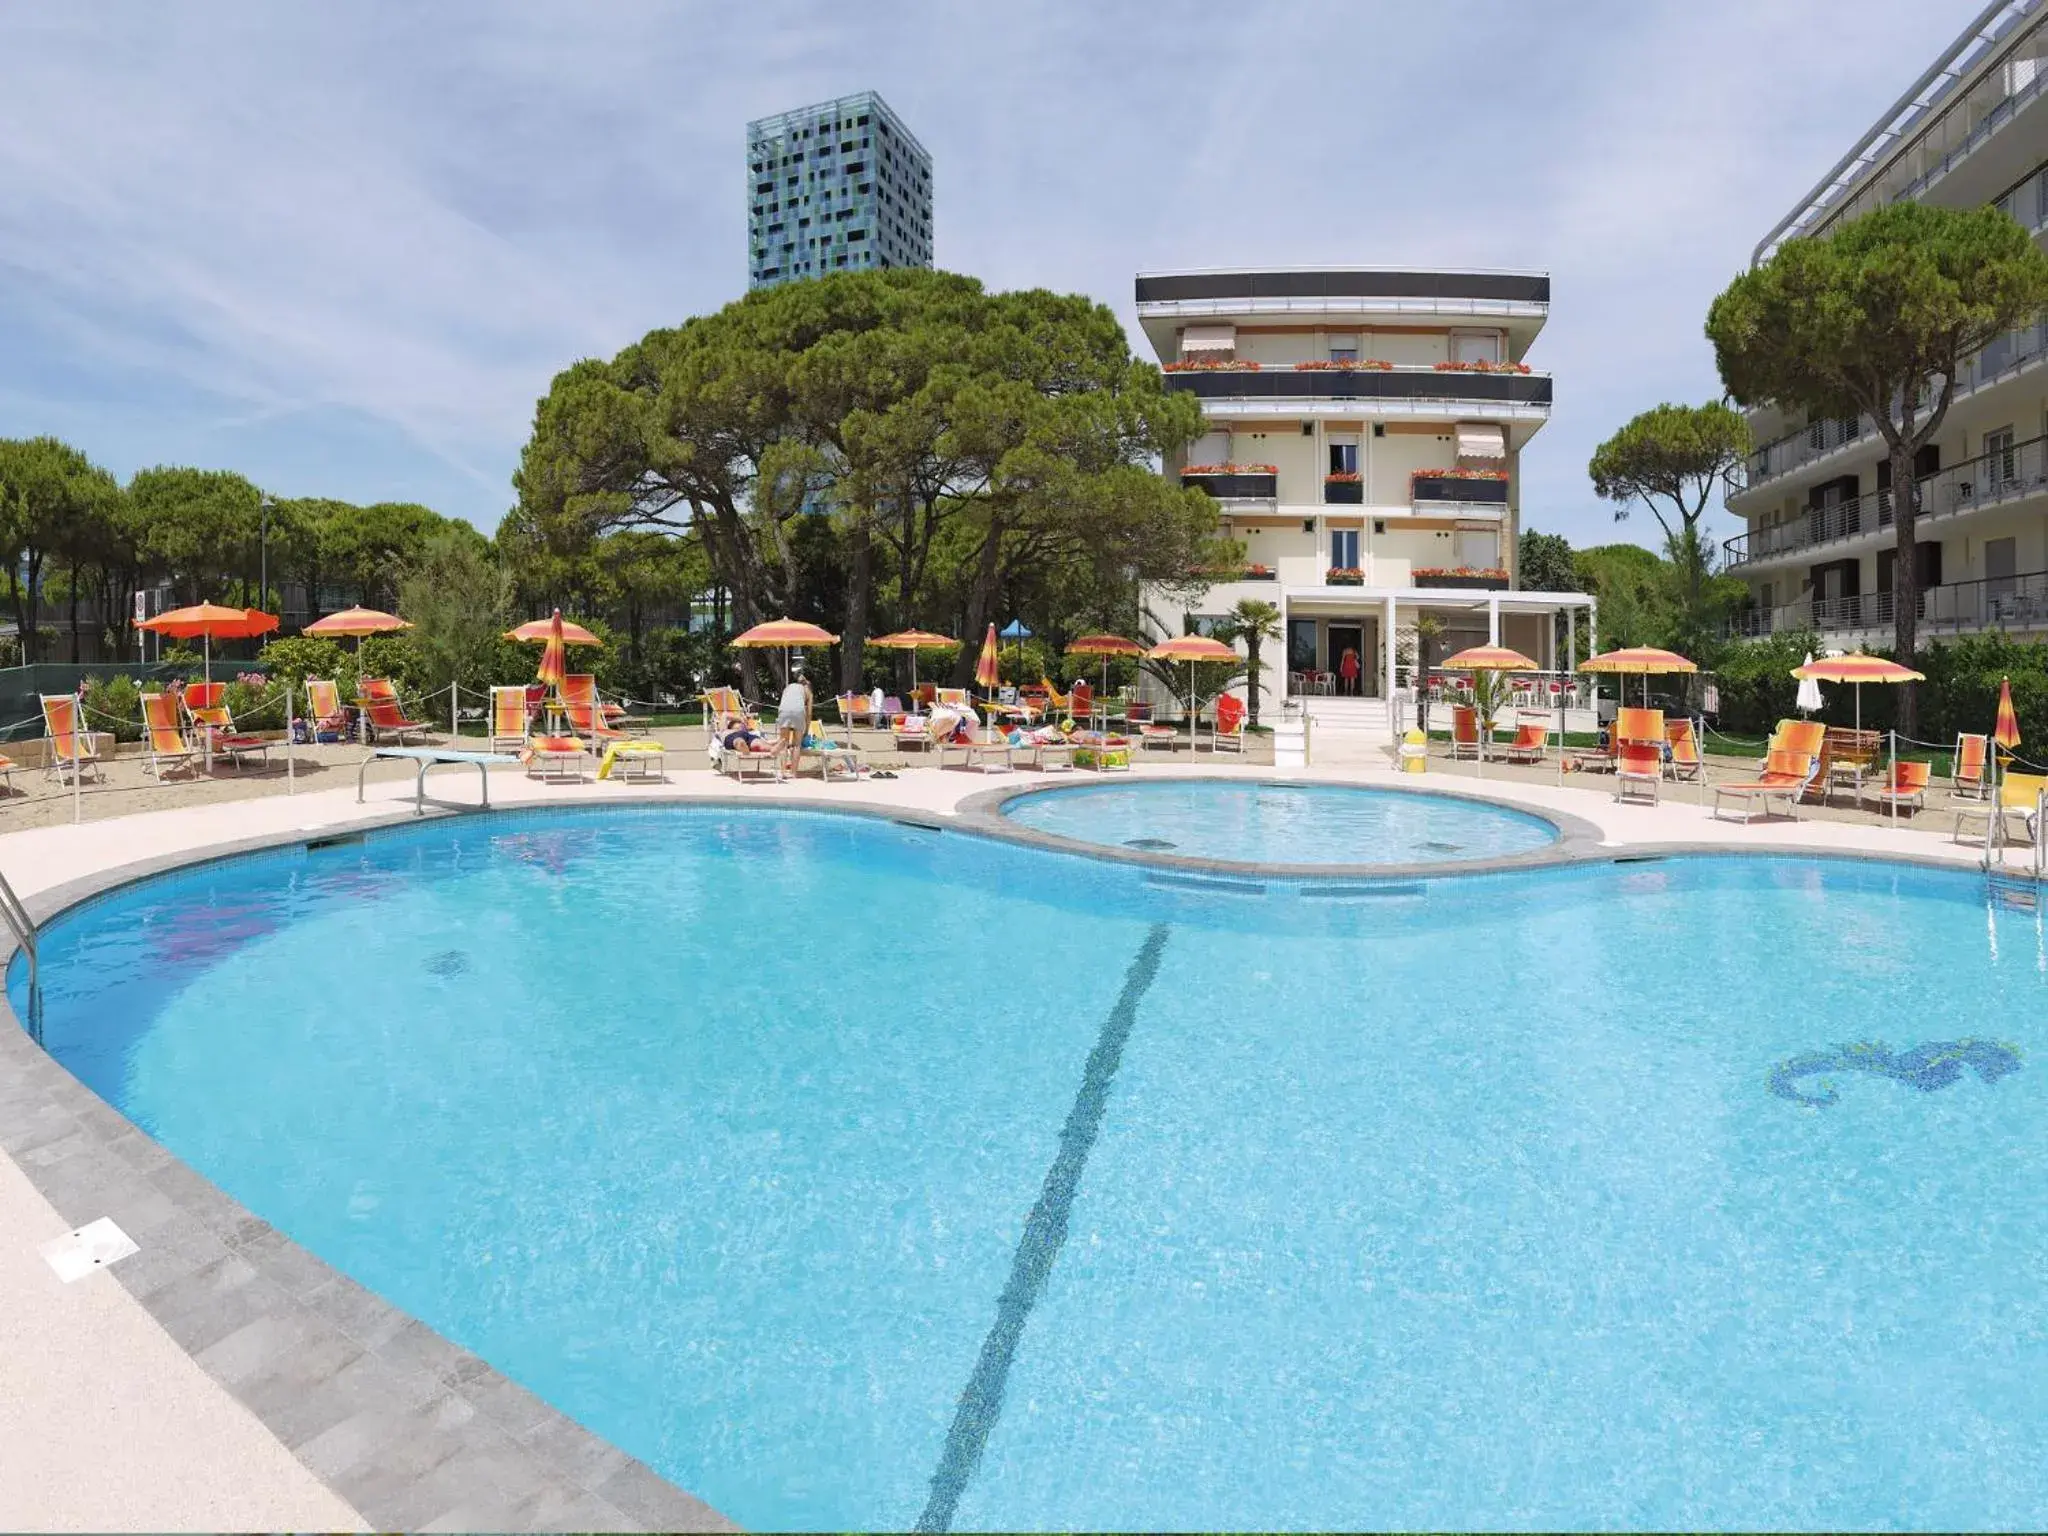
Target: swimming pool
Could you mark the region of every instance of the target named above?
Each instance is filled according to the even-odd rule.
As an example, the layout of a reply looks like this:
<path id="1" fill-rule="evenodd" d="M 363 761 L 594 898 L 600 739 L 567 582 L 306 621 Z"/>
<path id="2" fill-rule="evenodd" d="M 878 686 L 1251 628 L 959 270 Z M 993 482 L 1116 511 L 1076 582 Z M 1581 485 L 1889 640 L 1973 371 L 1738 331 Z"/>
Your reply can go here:
<path id="1" fill-rule="evenodd" d="M 1318 784 L 1208 779 L 1151 779 L 1035 791 L 1005 800 L 1000 813 L 1024 827 L 1084 843 L 1207 860 L 1274 865 L 1415 865 L 1496 859 L 1544 848 L 1557 841 L 1558 827 L 1539 816 L 1496 804 L 1432 793 Z"/>
<path id="2" fill-rule="evenodd" d="M 2036 915 L 1993 910 L 1968 874 L 1791 859 L 1677 858 L 1393 884 L 1210 880 L 846 815 L 668 807 L 456 819 L 202 867 L 112 893 L 51 924 L 43 944 L 48 1049 L 173 1151 L 299 1241 L 745 1525 L 763 1528 L 1987 1527 L 2032 1525 L 2048 1499 L 2041 1183 L 2048 1133 L 2038 1066 L 2048 946 Z"/>

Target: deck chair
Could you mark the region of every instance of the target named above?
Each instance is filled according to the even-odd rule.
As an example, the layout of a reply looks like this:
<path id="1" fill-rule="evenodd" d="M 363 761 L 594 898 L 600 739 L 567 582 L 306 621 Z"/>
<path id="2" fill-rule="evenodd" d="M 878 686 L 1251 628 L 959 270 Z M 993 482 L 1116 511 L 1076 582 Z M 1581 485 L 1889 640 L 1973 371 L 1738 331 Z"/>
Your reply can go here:
<path id="1" fill-rule="evenodd" d="M 988 773 L 1010 771 L 1013 767 L 1013 748 L 1006 735 L 997 727 L 971 724 L 964 725 L 965 738 L 938 742 L 938 761 L 941 768 L 945 767 L 949 756 L 957 754 L 963 767 Z"/>
<path id="2" fill-rule="evenodd" d="M 584 763 L 589 754 L 584 742 L 573 736 L 536 735 L 529 738 L 524 752 L 525 772 L 528 778 L 552 782 L 582 781 Z"/>
<path id="3" fill-rule="evenodd" d="M 1095 708 L 1093 686 L 1085 681 L 1077 681 L 1072 687 L 1068 700 L 1071 717 L 1078 722 L 1093 716 Z"/>
<path id="4" fill-rule="evenodd" d="M 1703 759 L 1694 721 L 1688 717 L 1682 716 L 1665 721 L 1665 736 L 1668 753 L 1666 770 L 1675 779 L 1697 780 L 1703 769 Z"/>
<path id="5" fill-rule="evenodd" d="M 1482 757 L 1483 749 L 1476 706 L 1471 705 L 1453 705 L 1452 758 L 1456 760 L 1469 757 L 1476 760 Z"/>
<path id="6" fill-rule="evenodd" d="M 493 753 L 518 753 L 525 749 L 529 735 L 526 691 L 522 685 L 493 686 L 490 691 L 491 711 L 488 750 Z"/>
<path id="7" fill-rule="evenodd" d="M 1982 734 L 1963 733 L 1958 735 L 1955 751 L 1951 759 L 1950 784 L 1951 794 L 1958 798 L 1984 799 L 1988 792 L 1987 764 L 1989 752 L 1989 736 Z"/>
<path id="8" fill-rule="evenodd" d="M 872 701 L 867 695 L 849 692 L 836 695 L 834 701 L 839 713 L 841 723 L 849 732 L 858 725 L 867 726 L 873 723 Z"/>
<path id="9" fill-rule="evenodd" d="M 1517 723 L 1515 739 L 1504 749 L 1505 759 L 1511 763 L 1540 764 L 1544 759 L 1548 746 L 1549 728 L 1546 723 L 1523 721 Z"/>
<path id="10" fill-rule="evenodd" d="M 934 744 L 925 717 L 917 715 L 899 714 L 890 718 L 890 731 L 893 745 L 899 750 L 906 751 L 914 748 L 923 751 L 929 751 Z"/>
<path id="11" fill-rule="evenodd" d="M 1660 763 L 1666 738 L 1664 712 L 1660 709 L 1637 707 L 1624 707 L 1617 710 L 1612 729 L 1614 742 L 1618 744 L 1630 742 L 1650 743 L 1657 747 Z"/>
<path id="12" fill-rule="evenodd" d="M 1663 773 L 1661 736 L 1657 741 L 1641 739 L 1621 739 L 1617 741 L 1615 757 L 1615 800 L 1646 799 L 1652 804 L 1659 803 Z"/>
<path id="13" fill-rule="evenodd" d="M 1993 819 L 2001 823 L 2013 815 L 2020 817 L 2031 841 L 2038 841 L 2040 834 L 2038 812 L 2040 797 L 2048 788 L 2048 775 L 2006 772 L 2000 776 L 1997 787 L 1996 803 L 1959 806 L 1952 840 L 1961 841 L 1966 822 L 1982 820 L 1986 823 L 1985 836 L 1989 840 Z"/>
<path id="14" fill-rule="evenodd" d="M 603 751 L 603 744 L 625 740 L 628 733 L 617 729 L 605 721 L 600 707 L 592 700 L 577 701 L 564 697 L 561 704 L 563 715 L 571 730 L 578 736 L 589 742 L 593 751 Z"/>
<path id="15" fill-rule="evenodd" d="M 395 685 L 389 678 L 364 678 L 359 685 L 359 702 L 366 715 L 366 725 L 373 742 L 395 737 L 401 744 L 430 729 L 426 722 L 408 718 L 401 705 Z"/>
<path id="16" fill-rule="evenodd" d="M 308 720 L 314 741 L 342 741 L 347 738 L 349 721 L 340 701 L 338 686 L 334 681 L 308 677 L 305 681 Z"/>
<path id="17" fill-rule="evenodd" d="M 1049 715 L 1071 713 L 1071 696 L 1060 692 L 1048 677 L 1041 676 L 1041 686 L 1045 694 Z"/>
<path id="18" fill-rule="evenodd" d="M 225 703 L 226 684 L 221 683 L 186 684 L 180 695 L 180 705 L 195 730 L 204 733 L 205 750 L 214 760 L 225 759 L 238 771 L 250 757 L 267 760 L 268 741 L 239 729 Z"/>
<path id="19" fill-rule="evenodd" d="M 1211 752 L 1228 750 L 1242 754 L 1245 748 L 1246 704 L 1231 694 L 1223 693 L 1215 702 L 1211 736 Z"/>
<path id="20" fill-rule="evenodd" d="M 1783 799 L 1788 814 L 1796 819 L 1796 803 L 1818 775 L 1818 752 L 1802 753 L 1781 748 L 1770 753 L 1763 770 L 1755 780 L 1715 785 L 1712 815 L 1719 820 L 1723 798 L 1732 797 L 1743 803 L 1745 825 L 1756 813 L 1751 807 L 1761 804 L 1767 814 L 1771 799 Z"/>
<path id="21" fill-rule="evenodd" d="M 141 708 L 144 730 L 146 756 L 145 769 L 149 775 L 161 781 L 169 770 L 180 767 L 190 773 L 196 766 L 196 751 L 181 725 L 178 696 L 167 692 L 141 694 Z"/>
<path id="22" fill-rule="evenodd" d="M 1900 808 L 1916 810 L 1925 807 L 1925 797 L 1933 766 L 1927 762 L 1895 761 L 1883 780 L 1863 788 L 1863 798 L 1873 802 L 1881 808 Z"/>
<path id="23" fill-rule="evenodd" d="M 598 707 L 605 723 L 616 728 L 627 721 L 627 713 L 622 706 L 602 700 L 594 674 L 565 674 L 562 681 L 561 697 L 570 704 L 584 704 Z"/>
<path id="24" fill-rule="evenodd" d="M 40 695 L 40 702 L 45 728 L 45 775 L 57 777 L 60 783 L 75 779 L 81 781 L 87 773 L 104 783 L 104 770 L 100 760 L 97 739 L 93 733 L 83 728 L 78 697 L 74 695 Z"/>
<path id="25" fill-rule="evenodd" d="M 840 741 L 828 735 L 822 723 L 814 719 L 809 724 L 801 754 L 818 758 L 821 782 L 831 782 L 835 776 L 857 780 L 865 775 L 867 768 L 858 748 L 850 740 Z"/>

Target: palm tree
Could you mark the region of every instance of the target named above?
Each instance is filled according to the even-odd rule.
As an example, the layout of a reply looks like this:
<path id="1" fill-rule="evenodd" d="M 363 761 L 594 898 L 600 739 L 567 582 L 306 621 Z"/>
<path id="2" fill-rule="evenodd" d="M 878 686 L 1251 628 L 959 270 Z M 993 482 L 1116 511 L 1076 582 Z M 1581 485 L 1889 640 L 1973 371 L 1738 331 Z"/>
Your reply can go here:
<path id="1" fill-rule="evenodd" d="M 1228 615 L 1228 635 L 1230 639 L 1244 641 L 1247 652 L 1248 725 L 1255 729 L 1259 723 L 1259 701 L 1262 690 L 1261 652 L 1264 643 L 1280 639 L 1282 612 L 1276 605 L 1259 599 L 1244 599 L 1237 603 Z"/>

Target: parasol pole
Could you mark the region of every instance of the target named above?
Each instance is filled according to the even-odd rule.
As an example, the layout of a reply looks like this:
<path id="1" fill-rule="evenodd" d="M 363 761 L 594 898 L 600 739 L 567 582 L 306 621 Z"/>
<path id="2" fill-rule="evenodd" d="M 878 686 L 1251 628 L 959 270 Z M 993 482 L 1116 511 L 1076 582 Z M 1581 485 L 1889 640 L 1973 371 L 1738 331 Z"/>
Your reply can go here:
<path id="1" fill-rule="evenodd" d="M 294 689 L 288 681 L 285 689 L 286 719 L 285 743 L 286 747 L 288 778 L 288 794 L 295 794 L 295 724 Z"/>
<path id="2" fill-rule="evenodd" d="M 82 755 L 84 748 L 83 734 L 86 723 L 81 689 L 74 695 L 73 726 L 71 744 L 71 764 L 74 793 L 74 825 L 82 820 Z"/>

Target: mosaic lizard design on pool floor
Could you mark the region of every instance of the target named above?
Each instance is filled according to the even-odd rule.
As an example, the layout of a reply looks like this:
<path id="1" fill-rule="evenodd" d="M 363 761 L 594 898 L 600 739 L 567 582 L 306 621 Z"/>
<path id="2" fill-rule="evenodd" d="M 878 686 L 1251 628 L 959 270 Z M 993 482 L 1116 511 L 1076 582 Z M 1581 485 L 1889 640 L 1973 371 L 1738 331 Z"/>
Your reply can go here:
<path id="1" fill-rule="evenodd" d="M 1906 1083 L 1926 1093 L 1956 1083 L 1967 1066 L 1988 1085 L 2020 1067 L 2020 1051 L 2008 1044 L 1971 1037 L 1953 1041 L 1929 1042 L 1895 1055 L 1881 1042 L 1846 1043 L 1833 1050 L 1803 1054 L 1774 1066 L 1767 1079 L 1771 1093 L 1799 1104 L 1817 1107 L 1835 1104 L 1840 1096 L 1830 1080 L 1821 1080 L 1818 1093 L 1801 1092 L 1800 1080 L 1817 1074 L 1841 1071 L 1860 1071 Z"/>

